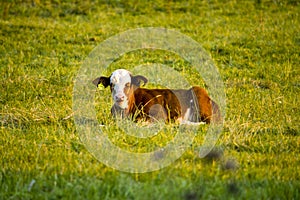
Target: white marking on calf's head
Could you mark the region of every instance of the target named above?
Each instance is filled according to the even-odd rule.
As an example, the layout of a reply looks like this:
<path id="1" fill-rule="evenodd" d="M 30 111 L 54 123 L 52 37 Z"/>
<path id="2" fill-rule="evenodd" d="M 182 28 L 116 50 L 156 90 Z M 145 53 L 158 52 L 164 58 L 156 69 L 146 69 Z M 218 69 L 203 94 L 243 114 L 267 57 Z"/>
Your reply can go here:
<path id="1" fill-rule="evenodd" d="M 130 72 L 124 69 L 118 69 L 112 73 L 110 77 L 100 77 L 94 80 L 93 83 L 97 86 L 100 84 L 104 85 L 105 87 L 110 86 L 112 94 L 113 99 L 116 106 L 121 107 L 119 108 L 124 109 L 128 108 L 129 100 L 130 96 L 133 95 L 133 90 L 140 86 L 142 81 L 145 85 L 146 84 L 148 80 L 144 77 L 139 75 L 135 76 L 132 76 Z"/>
<path id="2" fill-rule="evenodd" d="M 114 71 L 110 77 L 110 81 L 112 94 L 113 99 L 116 105 L 117 105 L 121 108 L 124 109 L 128 108 L 129 95 L 131 84 L 131 75 L 129 71 L 123 69 L 119 69 L 119 70 Z"/>

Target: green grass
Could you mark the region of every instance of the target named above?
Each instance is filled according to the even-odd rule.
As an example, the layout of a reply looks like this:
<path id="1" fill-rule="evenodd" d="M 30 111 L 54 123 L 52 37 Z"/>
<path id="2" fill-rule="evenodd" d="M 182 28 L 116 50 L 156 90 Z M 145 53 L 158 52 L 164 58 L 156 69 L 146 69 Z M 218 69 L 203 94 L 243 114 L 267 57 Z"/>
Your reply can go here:
<path id="1" fill-rule="evenodd" d="M 300 199 L 300 193 L 300 112 L 299 108 L 300 84 L 300 45 L 299 22 L 300 4 L 294 0 L 284 1 L 166 1 L 156 0 L 146 4 L 141 1 L 86 1 L 82 2 L 62 1 L 13 1 L 0 2 L 0 104 L 0 199 L 199 199 Z M 177 30 L 199 42 L 211 55 L 223 79 L 226 89 L 227 103 L 225 124 L 216 149 L 207 159 L 200 159 L 197 155 L 197 148 L 207 127 L 203 127 L 186 153 L 172 165 L 158 171 L 141 174 L 124 173 L 110 168 L 99 162 L 87 151 L 78 136 L 72 116 L 72 93 L 75 77 L 84 60 L 98 44 L 117 33 L 139 27 L 164 27 Z M 144 63 L 163 63 L 184 74 L 194 85 L 204 85 L 200 79 L 189 71 L 188 64 L 176 57 L 165 52 L 146 52 L 132 52 L 113 63 L 111 69 L 122 67 L 128 68 Z M 120 147 L 130 150 L 135 147 L 142 151 L 162 146 L 173 136 L 168 131 L 152 138 L 139 140 L 123 134 L 110 133 L 110 138 Z M 108 124 L 114 129 L 113 119 L 104 117 L 110 111 L 99 113 L 99 120 Z M 110 103 L 109 90 L 96 93 L 107 94 L 105 108 L 109 109 Z M 101 111 L 101 104 L 96 107 Z"/>

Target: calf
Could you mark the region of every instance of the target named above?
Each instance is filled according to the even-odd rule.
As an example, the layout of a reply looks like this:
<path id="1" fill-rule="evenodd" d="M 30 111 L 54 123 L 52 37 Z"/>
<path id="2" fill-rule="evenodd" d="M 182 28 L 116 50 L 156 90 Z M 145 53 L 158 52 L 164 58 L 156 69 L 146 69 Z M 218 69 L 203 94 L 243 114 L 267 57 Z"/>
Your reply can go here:
<path id="1" fill-rule="evenodd" d="M 105 87 L 110 86 L 114 103 L 111 109 L 111 111 L 114 116 L 131 117 L 137 120 L 145 119 L 147 121 L 164 119 L 166 121 L 173 121 L 177 120 L 182 123 L 187 122 L 204 122 L 208 123 L 221 121 L 221 117 L 218 105 L 209 97 L 205 89 L 195 86 L 189 89 L 178 89 L 174 90 L 168 89 L 150 89 L 140 88 L 141 84 L 145 85 L 148 81 L 145 77 L 140 75 L 134 76 L 128 71 L 124 69 L 118 69 L 112 73 L 110 77 L 100 76 L 92 82 L 97 86 L 101 84 Z"/>

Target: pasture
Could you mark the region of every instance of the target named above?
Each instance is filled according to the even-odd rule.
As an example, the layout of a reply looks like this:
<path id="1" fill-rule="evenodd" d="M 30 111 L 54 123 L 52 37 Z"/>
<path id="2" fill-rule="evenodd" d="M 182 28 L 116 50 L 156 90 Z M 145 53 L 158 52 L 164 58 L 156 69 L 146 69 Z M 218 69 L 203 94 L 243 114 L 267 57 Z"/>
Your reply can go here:
<path id="1" fill-rule="evenodd" d="M 24 1 L 13 0 L 0 2 L 0 106 L 0 199 L 184 199 L 188 200 L 201 199 L 300 199 L 300 103 L 300 42 L 299 23 L 300 3 L 294 0 L 218 1 L 175 0 L 171 1 L 154 0 L 148 3 L 137 0 L 90 0 L 84 1 L 36 0 Z M 72 105 L 72 92 L 77 73 L 89 53 L 99 44 L 108 38 L 123 31 L 142 27 L 162 27 L 178 31 L 190 37 L 202 45 L 210 55 L 224 82 L 226 98 L 226 116 L 222 133 L 214 150 L 204 159 L 198 158 L 197 149 L 209 125 L 203 125 L 186 152 L 172 164 L 157 171 L 145 173 L 126 173 L 108 167 L 97 160 L 85 147 L 79 137 L 74 123 Z M 109 109 L 112 103 L 109 89 L 99 88 L 94 98 L 103 103 L 96 104 L 99 122 L 105 124 L 108 129 L 111 140 L 120 147 L 129 151 L 147 152 L 166 145 L 173 136 L 169 129 L 157 136 L 145 139 L 137 139 L 118 131 L 113 119 L 109 117 Z M 147 63 L 160 63 L 170 67 L 187 77 L 191 84 L 205 86 L 200 77 L 189 70 L 189 64 L 177 56 L 163 51 L 138 51 L 129 53 L 112 63 L 111 69 L 132 67 Z"/>

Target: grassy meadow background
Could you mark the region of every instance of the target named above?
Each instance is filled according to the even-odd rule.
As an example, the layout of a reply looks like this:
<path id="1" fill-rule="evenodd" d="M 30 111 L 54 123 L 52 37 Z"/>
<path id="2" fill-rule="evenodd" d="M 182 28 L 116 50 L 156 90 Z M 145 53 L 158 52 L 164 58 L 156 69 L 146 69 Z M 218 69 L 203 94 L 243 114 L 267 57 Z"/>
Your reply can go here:
<path id="1" fill-rule="evenodd" d="M 24 1 L 12 0 L 0 3 L 0 138 L 0 199 L 210 199 L 300 199 L 300 112 L 299 108 L 300 86 L 300 40 L 299 23 L 300 3 L 292 0 L 222 1 L 186 1 L 180 0 L 168 1 L 156 0 L 146 3 L 139 0 L 121 0 L 115 1 L 103 0 L 71 1 L 49 0 L 45 1 L 39 0 Z M 211 56 L 223 79 L 226 89 L 227 103 L 225 125 L 216 148 L 206 159 L 200 159 L 195 150 L 198 142 L 193 143 L 188 151 L 172 165 L 158 171 L 141 174 L 124 173 L 110 168 L 99 162 L 87 151 L 77 135 L 72 115 L 72 91 L 76 74 L 84 60 L 97 45 L 106 39 L 118 33 L 138 27 L 163 27 L 177 30 L 199 42 Z M 162 52 L 127 54 L 114 64 L 115 68 L 144 63 L 163 63 L 181 72 L 186 67 L 186 63 Z M 135 145 L 151 149 L 146 141 L 140 142 L 121 134 L 114 141 L 125 149 Z M 107 94 L 107 102 L 104 106 L 108 109 L 111 104 L 109 91 L 99 91 Z M 162 146 L 171 136 L 161 136 L 163 143 L 156 142 L 152 145 Z M 199 85 L 198 78 L 190 73 L 191 84 Z M 108 118 L 107 123 L 114 127 L 113 120 Z"/>

